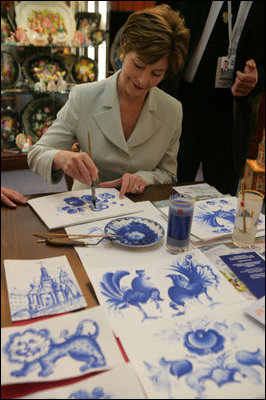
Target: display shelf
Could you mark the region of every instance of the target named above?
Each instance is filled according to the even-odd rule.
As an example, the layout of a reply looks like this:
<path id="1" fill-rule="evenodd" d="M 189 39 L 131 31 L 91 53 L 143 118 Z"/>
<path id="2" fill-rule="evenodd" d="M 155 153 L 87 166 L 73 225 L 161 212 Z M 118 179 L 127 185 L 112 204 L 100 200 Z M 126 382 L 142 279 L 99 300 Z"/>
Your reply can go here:
<path id="1" fill-rule="evenodd" d="M 28 169 L 27 156 L 27 154 L 19 153 L 11 153 L 11 149 L 10 151 L 1 151 L 1 170 L 4 171 L 14 170 L 21 169 Z"/>

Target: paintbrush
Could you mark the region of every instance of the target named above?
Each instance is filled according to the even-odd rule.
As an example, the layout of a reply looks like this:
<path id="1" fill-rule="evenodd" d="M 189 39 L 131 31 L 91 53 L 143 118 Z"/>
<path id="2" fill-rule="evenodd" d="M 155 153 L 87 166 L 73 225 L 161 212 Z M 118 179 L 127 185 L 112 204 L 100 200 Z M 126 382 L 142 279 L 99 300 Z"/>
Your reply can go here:
<path id="1" fill-rule="evenodd" d="M 99 237 L 101 238 L 116 237 L 120 235 L 116 235 L 96 234 L 74 234 L 56 233 L 34 233 L 33 235 L 37 237 L 46 238 L 62 238 L 73 239 L 88 238 L 92 238 Z"/>
<path id="2" fill-rule="evenodd" d="M 96 207 L 96 191 L 95 186 L 96 188 L 96 182 L 94 181 L 92 181 L 91 185 L 92 201 L 92 202 L 94 206 L 95 209 Z M 90 136 L 90 132 L 88 132 L 88 153 L 91 159 L 92 159 L 92 152 Z"/>

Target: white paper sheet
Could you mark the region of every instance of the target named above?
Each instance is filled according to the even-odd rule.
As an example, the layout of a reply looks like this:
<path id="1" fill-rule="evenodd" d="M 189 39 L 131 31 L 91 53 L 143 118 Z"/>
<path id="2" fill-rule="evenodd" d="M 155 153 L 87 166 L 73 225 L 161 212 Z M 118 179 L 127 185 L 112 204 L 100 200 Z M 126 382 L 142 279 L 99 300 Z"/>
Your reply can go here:
<path id="1" fill-rule="evenodd" d="M 111 324 L 117 336 L 120 336 L 120 328 L 125 324 L 135 330 L 147 325 L 152 325 L 157 319 L 178 318 L 183 315 L 198 315 L 208 309 L 213 309 L 222 304 L 231 304 L 243 301 L 243 297 L 235 290 L 203 254 L 199 249 L 194 251 L 174 256 L 165 257 L 145 265 L 141 263 L 117 267 L 93 268 L 89 269 L 89 277 L 99 302 L 105 309 Z"/>
<path id="2" fill-rule="evenodd" d="M 203 184 L 189 185 L 179 186 L 173 187 L 173 189 L 182 194 L 186 194 L 190 195 L 194 197 L 196 201 L 205 199 L 221 197 L 226 197 L 230 195 L 224 195 L 221 193 L 214 187 L 206 183 L 201 183 Z"/>
<path id="3" fill-rule="evenodd" d="M 101 307 L 97 306 L 86 310 L 46 319 L 42 321 L 17 327 L 1 328 L 1 363 L 4 367 L 1 371 L 1 383 L 5 384 L 44 381 L 51 381 L 69 378 L 108 369 L 123 362 L 123 357 L 104 312 Z"/>
<path id="4" fill-rule="evenodd" d="M 130 363 L 125 363 L 110 370 L 83 380 L 75 384 L 65 385 L 61 387 L 34 393 L 24 397 L 18 397 L 21 399 L 94 399 L 145 399 L 146 397 L 143 392 L 138 378 Z"/>
<path id="5" fill-rule="evenodd" d="M 250 305 L 245 308 L 245 312 L 249 315 L 254 318 L 258 321 L 265 325 L 265 296 L 263 296 L 263 297 L 250 304 Z"/>
<path id="6" fill-rule="evenodd" d="M 86 307 L 87 305 L 74 274 L 68 261 L 66 256 L 57 257 L 35 260 L 4 260 L 6 279 L 8 292 L 8 296 L 11 312 L 11 317 L 12 321 L 30 319 L 42 316 L 62 313 Z"/>
<path id="7" fill-rule="evenodd" d="M 84 190 L 72 191 L 35 198 L 27 201 L 50 230 L 97 220 L 128 214 L 135 213 L 141 210 L 140 206 L 127 198 L 119 200 L 119 191 L 115 189 L 106 189 L 96 188 L 96 209 L 92 203 L 91 189 Z"/>
<path id="8" fill-rule="evenodd" d="M 264 398 L 265 384 L 265 345 L 264 330 L 262 325 L 248 318 L 243 311 L 246 301 L 244 304 L 224 308 L 220 307 L 211 312 L 206 310 L 204 314 L 195 314 L 189 317 L 183 317 L 177 320 L 158 320 L 151 326 L 130 331 L 125 323 L 120 338 L 123 346 L 138 374 L 148 398 L 157 399 L 196 399 L 200 398 L 241 399 Z"/>

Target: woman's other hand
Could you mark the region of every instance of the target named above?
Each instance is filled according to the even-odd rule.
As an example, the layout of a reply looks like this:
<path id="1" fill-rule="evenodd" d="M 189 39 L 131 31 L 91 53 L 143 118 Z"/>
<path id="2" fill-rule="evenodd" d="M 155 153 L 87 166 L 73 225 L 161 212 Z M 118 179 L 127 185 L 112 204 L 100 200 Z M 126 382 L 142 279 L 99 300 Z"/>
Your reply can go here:
<path id="1" fill-rule="evenodd" d="M 62 150 L 62 151 L 58 152 L 54 158 L 53 163 L 53 171 L 60 169 L 73 178 L 85 184 L 91 185 L 92 181 L 98 181 L 98 170 L 94 163 L 87 153 L 83 152 L 76 152 Z"/>
<path id="2" fill-rule="evenodd" d="M 16 202 L 17 203 L 22 204 L 26 204 L 27 202 L 27 198 L 26 198 L 20 193 L 14 190 L 1 186 L 1 203 L 2 203 L 11 208 L 16 208 L 17 206 Z"/>
<path id="3" fill-rule="evenodd" d="M 126 173 L 121 177 L 123 178 L 116 179 L 112 181 L 108 181 L 100 184 L 98 186 L 102 188 L 107 188 L 120 187 L 120 193 L 119 198 L 122 199 L 126 193 L 141 194 L 144 190 L 146 186 L 146 181 L 142 178 L 139 176 L 135 174 Z"/>

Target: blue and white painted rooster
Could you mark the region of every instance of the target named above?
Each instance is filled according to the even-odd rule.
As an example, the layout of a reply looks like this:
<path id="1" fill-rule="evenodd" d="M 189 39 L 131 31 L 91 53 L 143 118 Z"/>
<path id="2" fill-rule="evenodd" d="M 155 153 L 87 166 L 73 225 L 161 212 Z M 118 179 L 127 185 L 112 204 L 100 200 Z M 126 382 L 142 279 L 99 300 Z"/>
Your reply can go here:
<path id="1" fill-rule="evenodd" d="M 100 292 L 108 298 L 107 302 L 110 304 L 110 308 L 114 308 L 115 310 L 119 310 L 134 306 L 138 308 L 143 313 L 143 320 L 151 318 L 158 318 L 154 317 L 148 316 L 141 304 L 146 304 L 150 301 L 155 303 L 156 309 L 160 309 L 159 301 L 164 301 L 160 296 L 160 291 L 150 283 L 150 277 L 145 276 L 145 270 L 136 270 L 137 277 L 134 278 L 131 283 L 131 288 L 120 285 L 120 280 L 124 277 L 130 274 L 128 271 L 122 270 L 114 273 L 110 272 L 103 274 L 103 281 L 99 283 L 104 291 Z"/>

